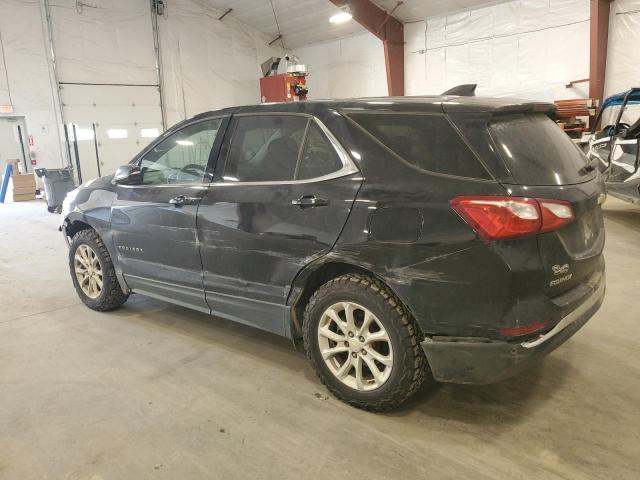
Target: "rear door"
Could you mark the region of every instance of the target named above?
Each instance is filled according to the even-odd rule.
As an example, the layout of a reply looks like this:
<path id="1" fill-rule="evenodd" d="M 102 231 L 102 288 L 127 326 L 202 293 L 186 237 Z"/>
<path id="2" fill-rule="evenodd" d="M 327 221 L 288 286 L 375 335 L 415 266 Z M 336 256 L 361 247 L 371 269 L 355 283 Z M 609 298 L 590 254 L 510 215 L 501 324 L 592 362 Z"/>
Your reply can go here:
<path id="1" fill-rule="evenodd" d="M 362 180 L 355 167 L 338 142 L 321 123 L 307 115 L 279 114 L 234 115 L 221 155 L 226 155 L 226 163 L 221 181 L 212 183 L 198 210 L 198 236 L 200 241 L 206 299 L 214 314 L 285 335 L 285 304 L 292 281 L 303 266 L 330 251 L 345 223 Z"/>
<path id="2" fill-rule="evenodd" d="M 546 291 L 551 296 L 555 296 L 587 280 L 602 269 L 602 253 L 605 235 L 603 219 L 600 204 L 605 190 L 601 176 L 594 170 L 587 167 L 587 158 L 557 126 L 550 118 L 543 114 L 515 114 L 496 117 L 490 124 L 489 129 L 498 154 L 504 162 L 511 176 L 511 183 L 504 183 L 512 195 L 565 201 L 571 204 L 575 216 L 574 221 L 556 230 L 538 235 L 538 247 L 546 274 Z"/>

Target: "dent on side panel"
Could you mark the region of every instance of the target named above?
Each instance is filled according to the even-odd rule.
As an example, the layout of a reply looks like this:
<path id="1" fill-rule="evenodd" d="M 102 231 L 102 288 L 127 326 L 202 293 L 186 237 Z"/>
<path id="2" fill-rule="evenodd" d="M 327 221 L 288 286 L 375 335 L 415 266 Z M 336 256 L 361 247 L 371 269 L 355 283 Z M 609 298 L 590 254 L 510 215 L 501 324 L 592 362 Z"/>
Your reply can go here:
<path id="1" fill-rule="evenodd" d="M 512 271 L 472 230 L 450 207 L 449 201 L 459 194 L 476 195 L 504 194 L 506 190 L 497 183 L 428 173 L 400 162 L 375 141 L 361 133 L 344 119 L 334 125 L 361 168 L 365 180 L 359 192 L 349 219 L 335 247 L 323 262 L 332 261 L 354 265 L 369 271 L 384 281 L 400 298 L 416 319 L 425 334 L 484 335 L 489 328 L 495 329 L 509 303 Z"/>

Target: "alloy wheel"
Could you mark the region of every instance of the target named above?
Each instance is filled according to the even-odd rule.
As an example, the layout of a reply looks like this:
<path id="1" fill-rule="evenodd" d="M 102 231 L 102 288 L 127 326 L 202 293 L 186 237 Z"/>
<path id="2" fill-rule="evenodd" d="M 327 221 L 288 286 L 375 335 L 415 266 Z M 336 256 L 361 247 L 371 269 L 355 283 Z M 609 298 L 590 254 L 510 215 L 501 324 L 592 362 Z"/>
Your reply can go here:
<path id="1" fill-rule="evenodd" d="M 393 366 L 393 351 L 390 338 L 384 327 L 377 317 L 367 308 L 352 302 L 339 302 L 326 309 L 321 318 L 318 327 L 318 343 L 322 357 L 326 365 L 333 375 L 346 385 L 356 390 L 367 391 L 379 388 L 388 380 Z"/>
<path id="2" fill-rule="evenodd" d="M 85 295 L 90 298 L 95 299 L 101 295 L 103 284 L 103 276 L 102 267 L 98 256 L 94 250 L 86 244 L 82 244 L 77 249 L 74 256 L 74 264 L 75 274 L 79 285 Z"/>

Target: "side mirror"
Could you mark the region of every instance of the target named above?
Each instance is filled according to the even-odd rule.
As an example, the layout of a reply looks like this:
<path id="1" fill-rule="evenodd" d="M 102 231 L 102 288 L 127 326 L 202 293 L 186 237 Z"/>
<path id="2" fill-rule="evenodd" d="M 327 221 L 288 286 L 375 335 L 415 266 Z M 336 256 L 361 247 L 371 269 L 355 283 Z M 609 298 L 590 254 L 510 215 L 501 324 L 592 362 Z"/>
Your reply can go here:
<path id="1" fill-rule="evenodd" d="M 118 185 L 138 185 L 142 183 L 142 172 L 139 166 L 129 164 L 118 167 L 113 177 L 112 182 Z"/>

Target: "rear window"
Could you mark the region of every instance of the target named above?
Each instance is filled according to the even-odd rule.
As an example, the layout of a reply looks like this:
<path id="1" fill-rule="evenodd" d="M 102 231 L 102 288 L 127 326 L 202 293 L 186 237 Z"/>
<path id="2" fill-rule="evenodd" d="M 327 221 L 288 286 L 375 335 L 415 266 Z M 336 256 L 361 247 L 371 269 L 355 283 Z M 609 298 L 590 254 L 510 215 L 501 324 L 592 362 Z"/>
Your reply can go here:
<path id="1" fill-rule="evenodd" d="M 388 148 L 409 163 L 423 170 L 438 173 L 466 177 L 485 179 L 491 179 L 491 177 L 464 142 L 444 115 L 380 113 L 350 113 L 350 117 Z"/>
<path id="2" fill-rule="evenodd" d="M 584 172 L 583 168 L 587 163 L 587 159 L 579 149 L 569 138 L 550 118 L 543 114 L 518 114 L 498 118 L 490 123 L 490 131 L 497 148 L 498 153 L 510 171 L 515 182 L 520 184 L 539 185 L 563 185 L 583 182 L 594 176 L 595 172 Z"/>

